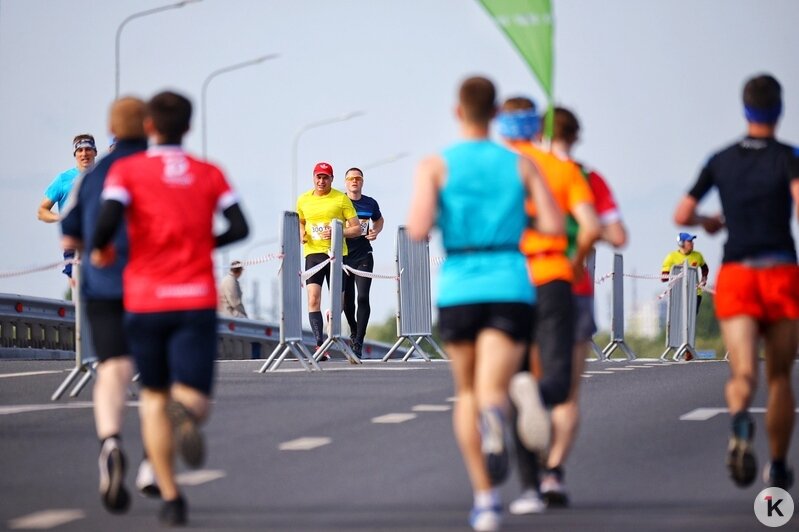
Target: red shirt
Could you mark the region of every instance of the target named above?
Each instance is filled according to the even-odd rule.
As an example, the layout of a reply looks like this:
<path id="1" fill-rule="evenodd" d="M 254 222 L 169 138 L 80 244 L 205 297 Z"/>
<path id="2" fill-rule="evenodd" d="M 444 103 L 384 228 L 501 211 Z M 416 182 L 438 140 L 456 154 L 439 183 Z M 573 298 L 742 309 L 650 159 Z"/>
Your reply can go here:
<path id="1" fill-rule="evenodd" d="M 612 193 L 604 178 L 596 172 L 581 165 L 581 168 L 586 176 L 589 185 L 593 193 L 595 201 L 595 207 L 600 223 L 604 226 L 617 221 L 621 220 L 621 215 Z M 573 294 L 583 296 L 591 296 L 594 292 L 593 279 L 590 279 L 588 275 L 583 275 L 582 280 L 573 284 Z"/>
<path id="2" fill-rule="evenodd" d="M 212 252 L 214 248 L 213 219 L 215 211 L 226 209 L 238 201 L 221 171 L 217 167 L 189 156 L 179 146 L 159 146 L 115 162 L 111 167 L 105 182 L 103 198 L 117 200 L 127 207 L 127 227 L 129 238 L 129 261 L 123 275 L 124 304 L 127 311 L 145 313 L 184 310 L 214 309 L 218 306 L 213 269 Z"/>

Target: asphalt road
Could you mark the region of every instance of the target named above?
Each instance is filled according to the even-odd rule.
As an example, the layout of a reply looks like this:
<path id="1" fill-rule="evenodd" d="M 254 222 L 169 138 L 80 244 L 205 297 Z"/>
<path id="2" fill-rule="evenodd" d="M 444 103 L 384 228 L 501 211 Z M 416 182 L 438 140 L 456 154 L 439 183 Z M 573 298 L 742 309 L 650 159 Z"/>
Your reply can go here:
<path id="1" fill-rule="evenodd" d="M 356 368 L 341 362 L 326 363 L 324 373 L 306 374 L 287 364 L 278 374 L 255 374 L 259 361 L 220 362 L 214 410 L 206 430 L 210 457 L 203 470 L 182 476 L 190 511 L 190 530 L 427 531 L 465 530 L 472 495 L 450 428 L 452 386 L 447 362 L 371 363 Z M 722 387 L 728 371 L 724 362 L 661 363 L 650 359 L 633 362 L 589 363 L 583 385 L 583 428 L 566 471 L 573 507 L 532 516 L 507 516 L 505 530 L 607 531 L 691 530 L 748 531 L 764 528 L 754 517 L 753 503 L 762 483 L 741 491 L 728 480 L 724 460 L 729 421 L 723 410 Z M 94 436 L 89 387 L 77 398 L 50 403 L 49 396 L 65 376 L 70 363 L 0 361 L 0 526 L 75 531 L 143 531 L 157 528 L 158 503 L 135 495 L 131 511 L 123 517 L 106 514 L 97 496 L 97 442 Z M 134 465 L 127 478 L 131 486 L 141 448 L 135 408 L 130 407 L 124 433 L 125 446 Z M 756 414 L 758 457 L 766 457 L 762 414 Z M 502 489 L 506 503 L 519 492 L 515 476 Z M 796 441 L 789 460 L 799 465 Z M 797 516 L 784 528 L 799 528 Z M 765 405 L 761 391 L 753 404 Z"/>

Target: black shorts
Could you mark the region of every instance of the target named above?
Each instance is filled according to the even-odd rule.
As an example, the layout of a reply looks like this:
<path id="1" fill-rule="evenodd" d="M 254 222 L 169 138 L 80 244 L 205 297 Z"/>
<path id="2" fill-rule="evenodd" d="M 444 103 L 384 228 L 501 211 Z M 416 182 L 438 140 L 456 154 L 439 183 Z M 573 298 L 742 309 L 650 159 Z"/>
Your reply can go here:
<path id="1" fill-rule="evenodd" d="M 327 281 L 329 287 L 330 265 L 328 264 L 323 268 L 312 276 L 306 281 L 306 285 L 315 284 L 323 286 L 324 281 Z M 306 271 L 320 264 L 329 258 L 328 254 L 324 253 L 311 253 L 305 257 L 305 271 Z"/>
<path id="2" fill-rule="evenodd" d="M 484 303 L 461 305 L 439 308 L 438 324 L 439 332 L 443 341 L 447 342 L 468 341 L 474 341 L 479 333 L 484 329 L 496 329 L 506 334 L 514 340 L 520 342 L 529 342 L 534 318 L 533 306 L 525 303 L 500 302 L 502 303 Z"/>
<path id="3" fill-rule="evenodd" d="M 102 362 L 114 357 L 131 355 L 124 327 L 124 307 L 121 299 L 104 300 L 100 299 L 87 299 L 85 303 L 86 307 L 86 315 L 89 322 L 92 343 L 98 359 Z"/>
<path id="4" fill-rule="evenodd" d="M 214 309 L 153 313 L 126 313 L 125 324 L 131 349 L 136 361 L 141 383 L 145 388 L 165 390 L 173 383 L 181 383 L 210 396 L 212 388 L 217 344 L 217 315 Z"/>
<path id="5" fill-rule="evenodd" d="M 580 295 L 574 297 L 575 303 L 575 342 L 580 343 L 591 341 L 594 335 L 597 331 L 594 315 L 594 300 L 593 296 L 586 296 Z"/>

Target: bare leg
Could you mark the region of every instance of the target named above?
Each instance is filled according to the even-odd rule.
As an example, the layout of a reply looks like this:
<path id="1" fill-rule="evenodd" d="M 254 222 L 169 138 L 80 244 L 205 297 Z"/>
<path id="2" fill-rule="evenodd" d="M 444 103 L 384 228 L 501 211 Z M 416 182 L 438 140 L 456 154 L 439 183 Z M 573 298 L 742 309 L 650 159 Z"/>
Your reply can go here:
<path id="1" fill-rule="evenodd" d="M 580 420 L 579 401 L 579 386 L 586 359 L 590 351 L 590 342 L 577 342 L 573 348 L 572 378 L 569 395 L 566 401 L 555 406 L 551 411 L 552 427 L 552 436 L 550 450 L 547 459 L 547 468 L 561 467 L 567 459 L 577 435 Z"/>
<path id="2" fill-rule="evenodd" d="M 765 332 L 766 371 L 769 392 L 766 419 L 766 429 L 768 433 L 770 453 L 773 460 L 784 460 L 787 455 L 794 423 L 795 411 L 795 403 L 791 385 L 791 372 L 799 341 L 799 331 L 796 320 L 782 320 L 768 326 Z"/>
<path id="3" fill-rule="evenodd" d="M 210 403 L 208 397 L 201 392 L 193 388 L 180 383 L 174 383 L 171 389 L 171 398 L 185 406 L 191 413 L 198 422 L 204 422 L 208 417 L 210 410 Z"/>
<path id="4" fill-rule="evenodd" d="M 140 411 L 142 436 L 147 455 L 152 465 L 163 500 L 175 500 L 179 494 L 174 476 L 173 438 L 171 424 L 167 415 L 167 406 L 170 399 L 167 390 L 156 390 L 144 388 L 141 393 Z"/>
<path id="5" fill-rule="evenodd" d="M 517 372 L 524 354 L 524 345 L 516 342 L 504 333 L 494 329 L 486 329 L 479 333 L 476 346 L 475 391 L 477 398 L 477 406 L 479 410 L 483 410 L 494 407 L 499 408 L 506 412 L 508 407 L 508 388 L 511 377 Z"/>
<path id="6" fill-rule="evenodd" d="M 97 436 L 101 440 L 111 436 L 120 434 L 124 418 L 126 397 L 127 391 L 133 375 L 133 360 L 129 357 L 113 357 L 99 364 L 97 370 L 97 379 L 93 392 L 94 413 Z"/>
<path id="7" fill-rule="evenodd" d="M 745 411 L 750 405 L 752 397 L 756 389 L 758 376 L 757 343 L 759 331 L 757 322 L 752 318 L 745 316 L 737 316 L 732 318 L 721 320 L 720 325 L 724 342 L 729 352 L 729 363 L 731 374 L 726 386 L 725 393 L 728 408 L 731 414 Z"/>

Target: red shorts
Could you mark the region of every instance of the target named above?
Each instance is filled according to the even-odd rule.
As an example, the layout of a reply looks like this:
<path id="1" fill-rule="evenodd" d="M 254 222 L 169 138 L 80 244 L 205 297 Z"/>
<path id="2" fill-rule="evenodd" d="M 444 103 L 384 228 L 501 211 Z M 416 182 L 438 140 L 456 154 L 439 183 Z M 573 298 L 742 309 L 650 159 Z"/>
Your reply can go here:
<path id="1" fill-rule="evenodd" d="M 718 275 L 716 289 L 717 293 L 714 300 L 717 318 L 722 319 L 743 315 L 751 317 L 761 322 L 771 323 L 784 319 L 799 319 L 799 266 L 791 264 L 779 265 L 762 268 L 754 268 L 738 263 L 727 263 L 722 265 Z"/>

